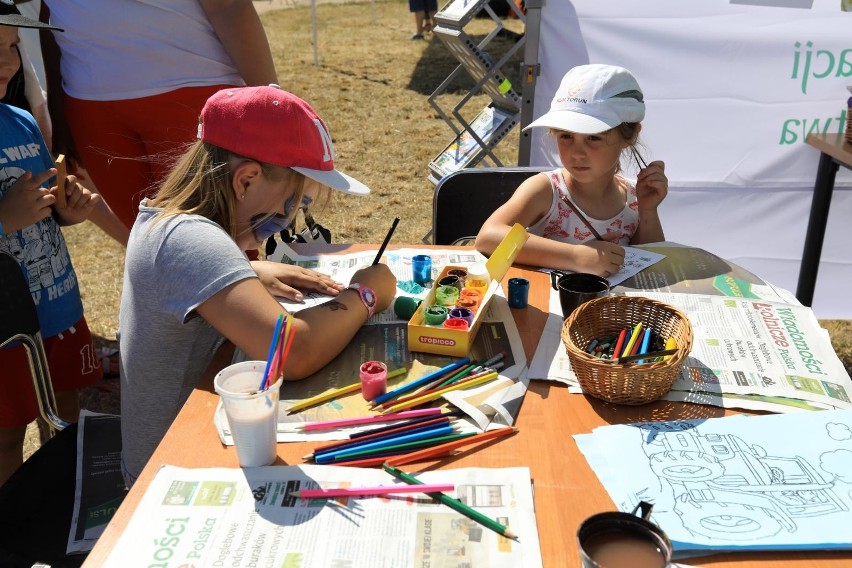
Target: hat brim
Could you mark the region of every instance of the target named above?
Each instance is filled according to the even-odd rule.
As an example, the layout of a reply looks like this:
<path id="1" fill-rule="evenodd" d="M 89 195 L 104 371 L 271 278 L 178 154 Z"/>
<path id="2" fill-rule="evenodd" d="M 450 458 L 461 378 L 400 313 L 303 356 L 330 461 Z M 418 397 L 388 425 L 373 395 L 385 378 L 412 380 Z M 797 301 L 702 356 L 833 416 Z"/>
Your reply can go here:
<path id="1" fill-rule="evenodd" d="M 60 31 L 64 31 L 63 29 L 41 22 L 26 17 L 19 14 L 6 14 L 4 15 L 0 15 L 0 25 L 14 27 L 23 28 L 42 29 Z"/>
<path id="2" fill-rule="evenodd" d="M 523 131 L 533 128 L 550 128 L 582 134 L 596 134 L 604 132 L 618 126 L 619 122 L 613 124 L 595 117 L 580 113 L 569 111 L 563 111 L 553 112 L 551 111 L 524 127 Z"/>
<path id="3" fill-rule="evenodd" d="M 370 190 L 367 186 L 351 177 L 335 169 L 326 171 L 299 167 L 292 167 L 292 169 L 320 183 L 342 192 L 355 195 L 366 195 L 370 194 Z"/>

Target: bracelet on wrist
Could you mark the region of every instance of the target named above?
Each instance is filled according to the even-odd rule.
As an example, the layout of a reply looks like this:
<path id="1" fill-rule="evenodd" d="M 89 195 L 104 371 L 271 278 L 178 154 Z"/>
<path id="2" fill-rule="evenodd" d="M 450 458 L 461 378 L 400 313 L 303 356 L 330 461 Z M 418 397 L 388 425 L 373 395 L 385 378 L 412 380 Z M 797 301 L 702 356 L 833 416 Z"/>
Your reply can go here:
<path id="1" fill-rule="evenodd" d="M 358 292 L 360 300 L 368 312 L 368 318 L 373 316 L 377 307 L 377 297 L 375 292 L 373 289 L 358 283 L 352 283 L 347 288 Z"/>

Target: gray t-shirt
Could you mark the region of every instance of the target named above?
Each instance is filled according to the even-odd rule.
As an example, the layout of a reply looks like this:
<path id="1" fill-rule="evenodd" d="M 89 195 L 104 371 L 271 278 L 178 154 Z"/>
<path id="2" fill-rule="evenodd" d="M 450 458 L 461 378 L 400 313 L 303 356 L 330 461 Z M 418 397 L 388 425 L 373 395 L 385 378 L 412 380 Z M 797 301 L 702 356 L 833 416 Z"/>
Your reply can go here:
<path id="1" fill-rule="evenodd" d="M 246 256 L 223 228 L 202 216 L 182 214 L 151 223 L 158 210 L 142 203 L 128 243 L 119 321 L 121 358 L 121 424 L 125 478 L 135 480 L 151 456 L 224 339 L 222 335 L 193 310 L 202 303 L 236 281 L 257 277 Z"/>

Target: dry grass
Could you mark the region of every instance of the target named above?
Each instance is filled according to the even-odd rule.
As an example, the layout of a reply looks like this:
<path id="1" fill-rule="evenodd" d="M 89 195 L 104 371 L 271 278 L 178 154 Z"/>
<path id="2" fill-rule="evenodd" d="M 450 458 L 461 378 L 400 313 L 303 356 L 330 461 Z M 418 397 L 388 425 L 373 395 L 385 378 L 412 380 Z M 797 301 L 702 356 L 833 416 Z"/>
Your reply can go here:
<path id="1" fill-rule="evenodd" d="M 453 137 L 451 130 L 428 103 L 428 97 L 456 67 L 456 61 L 436 38 L 415 42 L 408 39 L 413 30 L 413 19 L 404 0 L 341 3 L 317 6 L 319 66 L 313 64 L 310 8 L 300 7 L 263 13 L 262 18 L 271 43 L 281 86 L 309 101 L 326 121 L 334 138 L 337 166 L 366 183 L 374 190 L 370 197 L 360 198 L 336 194 L 327 209 L 315 216 L 319 222 L 332 229 L 335 242 L 380 242 L 394 216 L 402 218 L 393 242 L 418 243 L 430 228 L 433 186 L 428 180 L 428 163 Z M 99 343 L 115 345 L 123 266 L 123 249 L 89 223 L 64 230 L 80 280 L 88 322 Z M 118 381 L 106 381 L 102 389 L 87 389 L 82 405 L 93 410 L 117 412 Z M 829 329 L 835 348 L 848 367 L 852 366 L 852 321 L 833 321 L 822 323 Z M 437 102 L 446 113 L 465 95 L 473 83 L 464 72 Z M 518 129 L 513 130 L 494 150 L 504 165 L 517 164 Z M 480 39 L 494 27 L 490 20 L 474 20 L 464 30 Z M 498 36 L 486 48 L 496 61 L 512 43 Z M 468 121 L 489 101 L 476 96 L 462 113 Z M 519 56 L 504 71 L 516 85 Z M 523 26 L 516 20 L 506 20 L 507 28 L 520 33 Z M 29 436 L 27 446 L 28 453 L 38 446 Z"/>

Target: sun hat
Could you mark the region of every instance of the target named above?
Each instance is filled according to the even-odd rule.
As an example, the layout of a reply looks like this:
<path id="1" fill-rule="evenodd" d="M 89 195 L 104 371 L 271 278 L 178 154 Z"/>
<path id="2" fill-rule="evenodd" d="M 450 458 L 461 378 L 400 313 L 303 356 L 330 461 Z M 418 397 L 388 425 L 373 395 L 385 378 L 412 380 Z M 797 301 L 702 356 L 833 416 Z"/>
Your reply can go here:
<path id="1" fill-rule="evenodd" d="M 0 0 L 0 25 L 13 27 L 26 28 L 49 29 L 47 30 L 65 31 L 60 28 L 43 23 L 21 15 L 15 5 L 9 0 Z"/>
<path id="2" fill-rule="evenodd" d="M 630 72 L 622 67 L 599 64 L 592 64 L 574 67 L 566 73 L 552 101 L 549 112 L 534 121 L 524 128 L 546 127 L 583 134 L 596 134 L 613 128 L 624 122 L 632 123 L 639 122 L 644 118 L 645 107 L 641 90 L 636 80 Z"/>
<path id="3" fill-rule="evenodd" d="M 242 156 L 270 164 L 290 168 L 314 180 L 345 193 L 364 195 L 371 193 L 367 186 L 335 169 L 332 139 L 325 124 L 308 103 L 277 85 L 248 87 L 233 87 L 220 90 L 209 98 L 202 109 L 199 121 L 198 136 L 201 140 Z"/>

